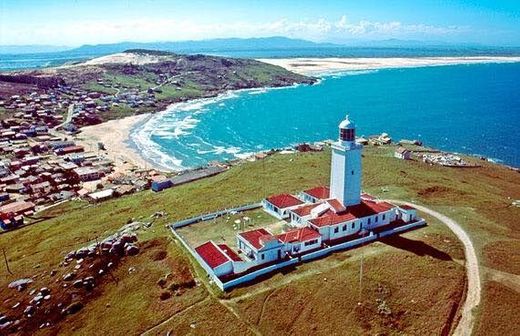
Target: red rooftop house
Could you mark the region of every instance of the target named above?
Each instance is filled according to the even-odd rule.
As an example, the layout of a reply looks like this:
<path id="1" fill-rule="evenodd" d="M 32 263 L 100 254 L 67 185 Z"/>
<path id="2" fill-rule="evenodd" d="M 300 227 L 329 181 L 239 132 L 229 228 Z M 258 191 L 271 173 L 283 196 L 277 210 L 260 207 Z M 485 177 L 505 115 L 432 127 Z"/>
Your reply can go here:
<path id="1" fill-rule="evenodd" d="M 262 204 L 265 210 L 274 216 L 280 219 L 284 219 L 289 217 L 289 210 L 293 209 L 305 203 L 291 194 L 280 194 L 278 195 L 271 196 L 263 200 Z"/>
<path id="2" fill-rule="evenodd" d="M 205 264 L 212 270 L 217 277 L 227 275 L 233 273 L 233 260 L 222 248 L 217 245 L 212 241 L 209 241 L 195 248 L 195 250 L 202 259 Z"/>
<path id="3" fill-rule="evenodd" d="M 329 199 L 330 197 L 330 191 L 329 187 L 325 186 L 320 186 L 305 190 L 301 192 L 301 198 L 306 202 L 311 203 L 315 203 L 320 201 L 321 200 Z"/>
<path id="4" fill-rule="evenodd" d="M 283 251 L 292 255 L 297 255 L 301 253 L 320 248 L 321 244 L 321 236 L 319 232 L 315 230 L 308 227 L 303 227 L 305 228 L 294 229 L 278 235 L 276 236 L 279 241 L 285 245 Z"/>
<path id="5" fill-rule="evenodd" d="M 278 238 L 265 229 L 263 228 L 253 230 L 244 232 L 237 234 L 237 244 L 239 248 L 246 256 L 257 264 L 261 264 L 276 261 L 282 259 L 282 253 L 283 245 Z"/>

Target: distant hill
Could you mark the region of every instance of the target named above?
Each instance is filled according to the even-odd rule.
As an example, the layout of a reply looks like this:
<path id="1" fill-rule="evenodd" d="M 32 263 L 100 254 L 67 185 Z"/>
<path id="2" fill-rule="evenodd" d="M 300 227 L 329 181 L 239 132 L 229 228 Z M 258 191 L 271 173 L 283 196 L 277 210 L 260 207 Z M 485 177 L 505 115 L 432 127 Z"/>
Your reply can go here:
<path id="1" fill-rule="evenodd" d="M 69 50 L 72 48 L 65 46 L 41 45 L 3 45 L 5 46 L 0 45 L 0 54 L 21 54 L 40 53 L 44 53 L 59 52 Z"/>
<path id="2" fill-rule="evenodd" d="M 202 40 L 195 40 L 172 42 L 125 42 L 110 44 L 86 45 L 71 50 L 72 52 L 85 53 L 105 54 L 116 53 L 131 49 L 141 49 L 170 51 L 180 53 L 199 53 L 221 51 L 221 52 L 230 51 L 247 50 L 280 49 L 309 48 L 341 46 L 329 43 L 317 43 L 300 39 L 294 39 L 283 37 L 270 37 L 266 38 L 229 38 Z"/>

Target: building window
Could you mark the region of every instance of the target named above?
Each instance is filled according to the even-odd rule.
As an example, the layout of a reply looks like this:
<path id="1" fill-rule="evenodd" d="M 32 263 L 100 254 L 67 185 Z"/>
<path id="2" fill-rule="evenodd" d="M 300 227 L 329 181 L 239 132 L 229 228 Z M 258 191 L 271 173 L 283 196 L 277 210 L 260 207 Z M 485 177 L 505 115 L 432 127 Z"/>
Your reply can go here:
<path id="1" fill-rule="evenodd" d="M 367 221 L 367 224 L 370 225 L 371 223 L 371 218 L 369 217 Z"/>
<path id="2" fill-rule="evenodd" d="M 335 227 L 334 229 L 334 233 L 338 233 L 339 231 L 339 227 Z"/>
<path id="3" fill-rule="evenodd" d="M 374 222 L 377 223 L 378 221 L 378 216 L 375 216 L 375 218 Z"/>
<path id="4" fill-rule="evenodd" d="M 386 216 L 386 214 L 383 214 L 382 217 L 383 222 L 384 221 Z"/>
<path id="5" fill-rule="evenodd" d="M 347 225 L 346 223 L 343 227 L 343 231 L 346 231 L 347 229 Z"/>
<path id="6" fill-rule="evenodd" d="M 264 260 L 265 258 L 264 254 L 261 254 L 261 259 Z"/>
<path id="7" fill-rule="evenodd" d="M 351 173 L 351 175 L 354 175 L 354 170 L 352 170 Z"/>

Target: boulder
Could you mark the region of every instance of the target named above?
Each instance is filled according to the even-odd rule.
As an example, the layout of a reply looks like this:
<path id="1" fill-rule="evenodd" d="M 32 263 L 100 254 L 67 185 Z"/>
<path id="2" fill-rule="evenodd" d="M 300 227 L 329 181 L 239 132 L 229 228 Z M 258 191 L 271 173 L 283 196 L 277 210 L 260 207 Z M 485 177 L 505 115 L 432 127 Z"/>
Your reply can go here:
<path id="1" fill-rule="evenodd" d="M 72 285 L 73 285 L 73 287 L 77 288 L 81 288 L 83 285 L 83 280 L 79 279 L 80 280 L 75 280 Z"/>
<path id="2" fill-rule="evenodd" d="M 64 309 L 63 308 L 62 313 L 69 314 L 69 315 L 74 314 L 80 311 L 83 307 L 83 303 L 78 301 L 79 302 L 74 302 L 72 303 Z"/>
<path id="3" fill-rule="evenodd" d="M 24 290 L 29 284 L 33 283 L 33 280 L 28 278 L 22 278 L 24 279 L 19 279 L 11 282 L 7 287 L 12 289 L 15 288 L 19 290 L 20 291 Z"/>
<path id="4" fill-rule="evenodd" d="M 35 310 L 34 307 L 29 305 L 30 306 L 27 306 L 24 310 L 24 315 L 29 316 L 33 314 Z"/>
<path id="5" fill-rule="evenodd" d="M 134 256 L 138 254 L 139 252 L 139 248 L 136 246 L 132 244 L 128 244 L 125 248 L 125 254 L 129 256 Z"/>
<path id="6" fill-rule="evenodd" d="M 40 290 L 41 295 L 45 296 L 49 294 L 50 293 L 50 289 L 46 287 L 42 287 Z"/>
<path id="7" fill-rule="evenodd" d="M 76 275 L 76 273 L 75 272 L 72 272 L 68 273 L 63 276 L 63 280 L 66 281 L 70 281 L 74 279 Z"/>

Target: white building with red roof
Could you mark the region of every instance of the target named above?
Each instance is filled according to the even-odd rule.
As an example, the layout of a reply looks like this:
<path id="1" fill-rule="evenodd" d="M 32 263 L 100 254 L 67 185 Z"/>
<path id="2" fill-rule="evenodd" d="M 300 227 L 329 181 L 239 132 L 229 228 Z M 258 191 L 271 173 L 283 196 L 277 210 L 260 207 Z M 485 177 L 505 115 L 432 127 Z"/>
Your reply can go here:
<path id="1" fill-rule="evenodd" d="M 274 216 L 280 219 L 284 219 L 289 217 L 289 210 L 296 208 L 304 204 L 304 202 L 295 196 L 290 194 L 284 193 L 283 194 L 275 195 L 268 197 L 262 202 L 265 210 Z"/>
<path id="2" fill-rule="evenodd" d="M 242 232 L 237 235 L 237 245 L 240 251 L 246 255 L 250 260 L 254 261 L 257 265 L 278 260 L 282 258 L 282 251 L 283 245 L 279 240 L 279 239 L 264 228 L 263 228 Z"/>
<path id="3" fill-rule="evenodd" d="M 205 264 L 211 269 L 216 276 L 220 276 L 227 275 L 233 273 L 233 261 L 229 255 L 224 252 L 225 251 L 213 242 L 213 241 L 209 241 L 195 248 L 195 250 L 202 259 Z"/>
<path id="4" fill-rule="evenodd" d="M 361 158 L 362 146 L 355 142 L 355 125 L 347 118 L 340 124 L 339 139 L 332 146 L 331 187 L 320 186 L 302 191 L 298 197 L 287 193 L 267 197 L 262 203 L 264 210 L 278 219 L 285 219 L 292 228 L 276 235 L 264 228 L 260 228 L 238 233 L 236 237 L 238 252 L 233 251 L 229 246 L 209 241 L 195 248 L 196 256 L 210 274 L 220 279 L 227 279 L 235 285 L 242 282 L 249 281 L 260 274 L 304 260 L 309 260 L 338 250 L 360 245 L 361 243 L 427 224 L 422 218 L 417 217 L 416 209 L 407 205 L 396 206 L 361 192 Z M 238 276 L 240 280 L 235 281 Z"/>
<path id="5" fill-rule="evenodd" d="M 283 233 L 276 236 L 280 242 L 284 245 L 283 251 L 292 255 L 297 255 L 308 251 L 317 249 L 321 247 L 322 238 L 319 232 L 308 227 L 302 227 L 304 228 L 293 229 L 289 231 Z"/>

